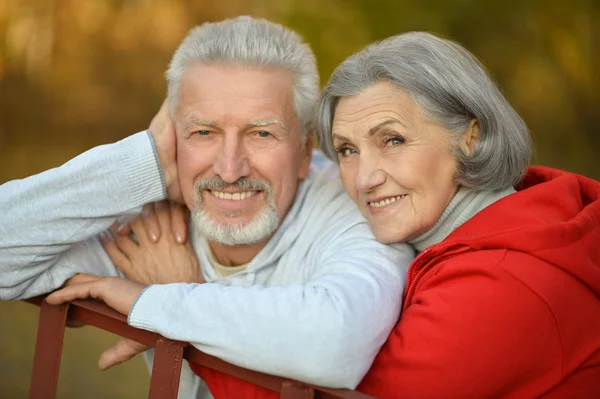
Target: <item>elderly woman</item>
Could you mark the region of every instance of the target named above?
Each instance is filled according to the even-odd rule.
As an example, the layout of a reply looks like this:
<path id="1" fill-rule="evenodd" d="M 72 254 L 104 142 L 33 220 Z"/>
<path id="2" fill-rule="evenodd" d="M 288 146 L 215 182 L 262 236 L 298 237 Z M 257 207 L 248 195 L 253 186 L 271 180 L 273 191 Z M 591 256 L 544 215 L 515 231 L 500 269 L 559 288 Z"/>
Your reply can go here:
<path id="1" fill-rule="evenodd" d="M 379 398 L 533 398 L 588 398 L 600 396 L 600 183 L 581 176 L 542 167 L 528 167 L 531 149 L 528 129 L 475 58 L 458 44 L 424 33 L 406 33 L 368 47 L 339 65 L 323 92 L 317 112 L 317 129 L 323 151 L 338 162 L 344 186 L 362 211 L 379 241 L 390 243 L 408 240 L 420 253 L 410 267 L 401 318 L 358 389 Z M 267 397 L 272 393 L 216 373 L 204 376 L 216 397 Z"/>
<path id="2" fill-rule="evenodd" d="M 598 397 L 600 389 L 600 184 L 588 178 L 537 166 L 527 169 L 530 153 L 530 138 L 523 122 L 499 91 L 478 61 L 458 44 L 423 33 L 408 33 L 371 46 L 342 63 L 331 78 L 321 98 L 317 116 L 318 130 L 324 152 L 338 160 L 344 186 L 367 218 L 376 237 L 383 242 L 409 241 L 420 253 L 410 266 L 401 319 L 358 389 L 379 397 Z"/>

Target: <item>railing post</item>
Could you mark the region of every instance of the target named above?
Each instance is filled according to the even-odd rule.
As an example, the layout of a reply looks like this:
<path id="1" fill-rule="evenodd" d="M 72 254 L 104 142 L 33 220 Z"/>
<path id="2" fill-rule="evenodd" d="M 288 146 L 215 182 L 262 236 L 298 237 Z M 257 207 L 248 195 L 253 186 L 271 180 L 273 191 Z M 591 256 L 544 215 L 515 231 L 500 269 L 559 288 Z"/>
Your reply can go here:
<path id="1" fill-rule="evenodd" d="M 170 340 L 163 337 L 158 337 L 156 344 L 150 384 L 149 399 L 177 399 L 184 349 L 188 344 L 184 342 Z"/>
<path id="2" fill-rule="evenodd" d="M 44 300 L 41 305 L 37 336 L 32 374 L 30 386 L 30 399 L 54 399 L 56 395 L 65 328 L 69 303 L 56 306 L 50 305 Z"/>
<path id="3" fill-rule="evenodd" d="M 284 381 L 282 384 L 280 399 L 311 399 L 315 398 L 315 394 L 314 389 L 310 387 L 296 382 L 290 381 Z"/>

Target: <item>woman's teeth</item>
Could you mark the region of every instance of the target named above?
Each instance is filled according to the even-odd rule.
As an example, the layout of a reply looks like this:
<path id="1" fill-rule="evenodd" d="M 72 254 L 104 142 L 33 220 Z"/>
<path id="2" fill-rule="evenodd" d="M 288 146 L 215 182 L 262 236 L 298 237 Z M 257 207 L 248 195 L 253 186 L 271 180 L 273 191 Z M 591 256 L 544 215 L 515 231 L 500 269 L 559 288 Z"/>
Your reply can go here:
<path id="1" fill-rule="evenodd" d="M 391 204 L 392 203 L 405 197 L 406 197 L 406 193 L 398 196 L 385 199 L 377 202 L 369 201 L 368 204 L 371 207 L 379 207 Z"/>

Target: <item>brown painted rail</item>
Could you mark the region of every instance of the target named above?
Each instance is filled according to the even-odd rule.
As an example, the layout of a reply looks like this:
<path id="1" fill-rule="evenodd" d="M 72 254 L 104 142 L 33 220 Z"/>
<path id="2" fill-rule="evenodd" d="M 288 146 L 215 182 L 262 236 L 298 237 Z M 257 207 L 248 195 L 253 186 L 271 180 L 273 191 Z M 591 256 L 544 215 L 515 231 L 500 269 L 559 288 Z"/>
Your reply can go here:
<path id="1" fill-rule="evenodd" d="M 312 398 L 339 399 L 374 399 L 357 391 L 323 388 L 241 368 L 199 351 L 188 343 L 171 340 L 154 333 L 129 326 L 126 317 L 100 302 L 93 300 L 78 300 L 59 306 L 50 305 L 40 297 L 26 300 L 41 307 L 30 390 L 30 399 L 54 399 L 56 395 L 64 333 L 67 320 L 79 321 L 136 341 L 156 349 L 148 397 L 152 399 L 176 399 L 182 361 L 186 359 L 195 363 L 233 376 L 279 393 L 282 399 L 308 399 Z"/>

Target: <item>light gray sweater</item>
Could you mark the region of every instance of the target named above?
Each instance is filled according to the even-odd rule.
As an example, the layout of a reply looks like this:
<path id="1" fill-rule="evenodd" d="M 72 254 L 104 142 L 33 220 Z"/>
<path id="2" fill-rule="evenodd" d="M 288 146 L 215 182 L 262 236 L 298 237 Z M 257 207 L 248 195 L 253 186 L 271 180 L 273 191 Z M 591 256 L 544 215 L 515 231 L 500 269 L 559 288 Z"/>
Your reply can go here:
<path id="1" fill-rule="evenodd" d="M 376 241 L 358 209 L 344 191 L 335 165 L 316 152 L 310 175 L 300 185 L 293 206 L 275 234 L 244 271 L 222 279 L 210 265 L 206 240 L 195 234 L 190 237 L 208 283 L 153 285 L 145 290 L 130 313 L 129 324 L 161 334 L 169 338 L 191 342 L 200 350 L 240 366 L 324 386 L 354 388 L 365 374 L 398 318 L 407 268 L 414 255 L 409 246 L 404 244 L 385 246 Z M 21 299 L 52 291 L 77 272 L 101 275 L 119 275 L 96 237 L 122 215 L 138 212 L 142 204 L 166 198 L 164 185 L 150 136 L 143 131 L 113 144 L 93 148 L 60 167 L 25 179 L 8 182 L 0 186 L 0 299 Z"/>

